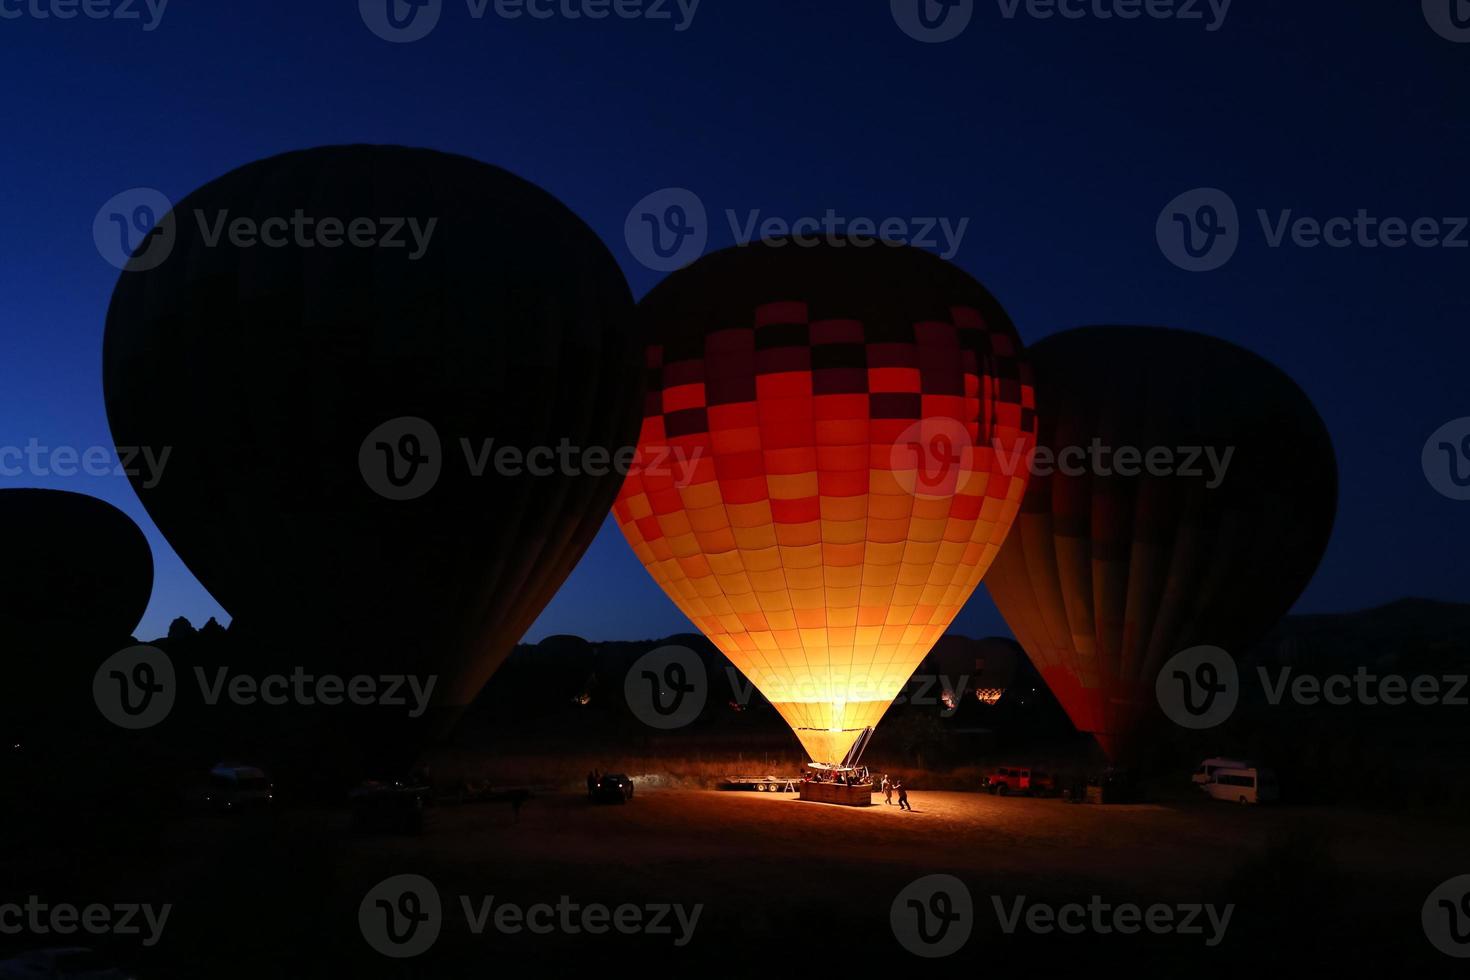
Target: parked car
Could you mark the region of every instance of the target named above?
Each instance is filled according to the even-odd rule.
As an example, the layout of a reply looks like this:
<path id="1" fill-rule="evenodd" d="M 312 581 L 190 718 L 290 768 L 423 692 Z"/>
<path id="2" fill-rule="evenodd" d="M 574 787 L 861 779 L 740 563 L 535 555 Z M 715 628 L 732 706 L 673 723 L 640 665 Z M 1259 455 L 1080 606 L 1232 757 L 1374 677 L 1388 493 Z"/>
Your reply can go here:
<path id="1" fill-rule="evenodd" d="M 1027 794 L 1034 795 L 1056 792 L 1057 782 L 1055 775 L 1029 767 L 1001 766 L 982 777 L 981 784 L 994 795 Z"/>
<path id="2" fill-rule="evenodd" d="M 1242 804 L 1252 804 L 1278 801 L 1279 789 L 1274 772 L 1267 768 L 1252 767 L 1248 768 L 1220 768 L 1215 771 L 1210 781 L 1203 784 L 1201 788 L 1213 798 L 1232 801 Z"/>
<path id="3" fill-rule="evenodd" d="M 594 802 L 608 802 L 625 803 L 633 797 L 634 787 L 632 780 L 625 775 L 619 774 L 608 774 L 601 777 L 596 786 L 593 796 Z"/>
<path id="4" fill-rule="evenodd" d="M 188 802 L 202 808 L 224 813 L 230 813 L 268 807 L 274 798 L 274 789 L 266 772 L 257 766 L 222 763 L 212 768 L 205 778 L 193 780 L 187 791 Z"/>
<path id="5" fill-rule="evenodd" d="M 82 947 L 43 948 L 23 953 L 11 959 L 0 961 L 0 980 L 88 980 L 132 980 L 132 975 L 115 966 L 111 961 L 90 949 Z"/>

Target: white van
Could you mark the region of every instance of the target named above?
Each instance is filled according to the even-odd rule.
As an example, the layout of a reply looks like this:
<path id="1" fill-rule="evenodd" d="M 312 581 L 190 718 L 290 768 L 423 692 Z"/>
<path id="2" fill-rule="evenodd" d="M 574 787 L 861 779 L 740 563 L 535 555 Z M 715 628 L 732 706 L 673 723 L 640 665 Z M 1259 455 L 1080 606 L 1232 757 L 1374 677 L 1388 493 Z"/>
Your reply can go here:
<path id="1" fill-rule="evenodd" d="M 1210 781 L 1203 784 L 1201 788 L 1213 798 L 1233 801 L 1242 804 L 1254 804 L 1279 800 L 1279 790 L 1275 774 L 1269 768 L 1247 768 L 1220 768 L 1215 771 Z"/>
<path id="2" fill-rule="evenodd" d="M 1213 780 L 1215 772 L 1221 769 L 1254 769 L 1256 765 L 1253 761 L 1225 758 L 1208 758 L 1203 761 L 1192 775 L 1192 781 L 1197 785 L 1203 786 Z"/>

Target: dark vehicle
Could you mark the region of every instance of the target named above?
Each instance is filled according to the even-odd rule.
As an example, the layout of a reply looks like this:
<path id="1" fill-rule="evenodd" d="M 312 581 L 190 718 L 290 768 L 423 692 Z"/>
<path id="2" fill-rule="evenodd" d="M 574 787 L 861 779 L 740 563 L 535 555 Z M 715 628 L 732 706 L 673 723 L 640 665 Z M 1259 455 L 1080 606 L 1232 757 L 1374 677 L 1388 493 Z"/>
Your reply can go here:
<path id="1" fill-rule="evenodd" d="M 131 980 L 132 974 L 124 971 L 96 952 L 83 947 L 63 947 L 30 951 L 0 962 L 0 980 L 21 980 L 25 978 L 49 978 L 53 980 Z"/>
<path id="2" fill-rule="evenodd" d="M 634 787 L 632 780 L 621 774 L 608 774 L 601 777 L 596 786 L 592 797 L 594 802 L 615 802 L 621 804 L 625 803 L 633 797 Z"/>
<path id="3" fill-rule="evenodd" d="M 423 831 L 424 811 L 430 787 L 399 782 L 392 783 L 369 781 L 360 785 L 349 794 L 349 802 L 352 810 L 354 826 L 358 831 L 413 834 Z"/>
<path id="4" fill-rule="evenodd" d="M 982 786 L 987 787 L 992 794 L 1003 796 L 1013 794 L 1041 795 L 1054 792 L 1058 786 L 1054 775 L 1025 767 L 1003 766 L 997 768 L 982 778 Z"/>
<path id="5" fill-rule="evenodd" d="M 192 780 L 185 789 L 186 801 L 191 807 L 221 813 L 237 813 L 268 809 L 274 799 L 274 788 L 267 773 L 259 767 L 235 763 L 222 763 L 213 767 L 206 777 Z"/>

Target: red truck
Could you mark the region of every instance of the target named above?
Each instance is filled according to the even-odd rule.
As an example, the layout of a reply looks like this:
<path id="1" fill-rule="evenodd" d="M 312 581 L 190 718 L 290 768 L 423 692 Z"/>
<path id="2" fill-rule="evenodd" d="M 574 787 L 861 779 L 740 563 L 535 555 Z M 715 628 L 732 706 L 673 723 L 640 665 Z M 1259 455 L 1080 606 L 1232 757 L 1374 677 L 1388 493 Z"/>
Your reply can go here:
<path id="1" fill-rule="evenodd" d="M 1012 794 L 1043 795 L 1054 793 L 1058 787 L 1055 775 L 1025 766 L 999 766 L 982 777 L 981 784 L 993 794 L 1003 796 Z"/>

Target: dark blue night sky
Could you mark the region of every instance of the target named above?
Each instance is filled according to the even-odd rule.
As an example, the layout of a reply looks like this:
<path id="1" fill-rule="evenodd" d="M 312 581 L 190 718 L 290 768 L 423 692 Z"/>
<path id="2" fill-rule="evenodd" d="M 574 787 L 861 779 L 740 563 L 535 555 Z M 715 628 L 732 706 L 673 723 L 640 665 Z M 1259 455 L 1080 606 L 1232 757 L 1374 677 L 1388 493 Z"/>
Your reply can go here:
<path id="1" fill-rule="evenodd" d="M 953 260 L 987 284 L 1007 307 L 1027 341 L 1083 323 L 1133 322 L 1187 327 L 1241 343 L 1280 365 L 1314 398 L 1335 440 L 1342 476 L 1341 512 L 1328 554 L 1299 611 L 1351 610 L 1410 595 L 1466 600 L 1464 561 L 1470 506 L 1435 491 L 1420 458 L 1431 432 L 1470 413 L 1469 232 L 1453 219 L 1470 214 L 1465 96 L 1470 89 L 1470 31 L 1455 27 L 1463 2 L 1235 1 L 1219 21 L 1220 0 L 1189 4 L 1202 18 L 1099 18 L 1129 0 L 1071 0 L 1079 18 L 1037 17 L 1008 0 L 976 0 L 968 28 L 943 44 L 908 37 L 885 0 L 711 0 L 661 3 L 670 19 L 568 19 L 586 0 L 544 2 L 551 18 L 474 16 L 466 0 L 444 0 L 437 27 L 415 43 L 389 43 L 370 31 L 356 0 L 172 2 L 155 23 L 142 0 L 130 5 L 140 20 L 40 17 L 52 0 L 0 0 L 0 115 L 6 140 L 0 196 L 0 447 L 111 447 L 99 380 L 103 318 L 117 271 L 98 254 L 92 223 L 103 203 L 129 188 L 153 187 L 172 200 L 244 162 L 290 149 L 341 142 L 402 143 L 462 153 L 508 168 L 557 194 L 608 242 L 640 297 L 659 280 L 624 236 L 629 211 L 644 197 L 671 186 L 693 190 L 708 212 L 709 249 L 732 244 L 731 219 L 823 217 L 969 220 Z M 689 628 L 609 524 L 530 634 L 569 632 L 596 638 L 651 637 Z M 155 597 L 138 635 L 159 636 L 174 616 L 224 615 L 166 546 L 123 477 L 44 475 L 10 455 L 0 486 L 46 486 L 92 493 L 121 506 L 147 530 L 159 563 Z M 1161 249 L 1155 225 L 1170 200 L 1197 188 L 1220 188 L 1239 210 L 1237 253 L 1214 272 L 1183 271 Z M 1353 237 L 1345 247 L 1270 244 L 1271 226 L 1283 217 L 1430 219 L 1463 247 L 1366 247 Z M 1005 631 L 982 589 L 955 625 L 963 633 Z"/>

